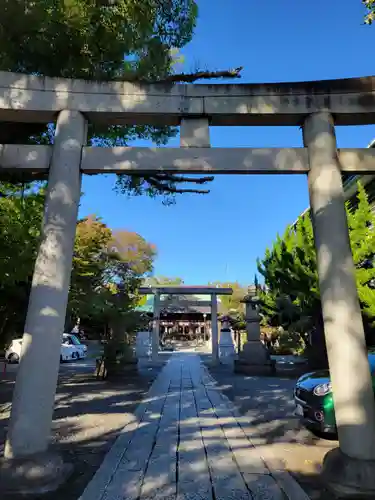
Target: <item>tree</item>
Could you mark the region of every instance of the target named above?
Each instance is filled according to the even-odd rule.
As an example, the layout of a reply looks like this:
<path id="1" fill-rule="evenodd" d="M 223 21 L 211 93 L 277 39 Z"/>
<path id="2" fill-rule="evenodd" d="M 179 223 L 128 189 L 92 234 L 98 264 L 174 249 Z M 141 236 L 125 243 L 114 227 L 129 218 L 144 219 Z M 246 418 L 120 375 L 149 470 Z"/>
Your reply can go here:
<path id="1" fill-rule="evenodd" d="M 132 312 L 139 299 L 138 289 L 145 275 L 151 271 L 156 250 L 154 246 L 149 244 L 139 235 L 125 231 L 112 232 L 100 218 L 92 215 L 79 220 L 77 225 L 70 290 L 68 304 L 68 321 L 71 325 L 78 317 L 84 322 L 107 328 L 112 324 L 124 318 L 134 323 Z M 4 344 L 9 337 L 21 334 L 25 319 L 35 259 L 39 241 L 41 223 L 44 209 L 44 185 L 12 185 L 0 183 L 0 344 Z M 115 239 L 119 248 L 112 248 Z"/>
<path id="2" fill-rule="evenodd" d="M 358 294 L 364 316 L 374 323 L 375 317 L 375 269 L 374 265 L 375 247 L 375 215 L 370 204 L 364 187 L 359 182 L 358 186 L 357 207 L 353 209 L 348 205 L 348 221 L 351 246 L 354 262 L 356 266 L 356 278 Z"/>
<path id="3" fill-rule="evenodd" d="M 85 319 L 94 316 L 96 312 L 103 310 L 102 298 L 99 292 L 103 284 L 103 280 L 108 264 L 108 256 L 106 250 L 110 243 L 112 236 L 112 232 L 98 217 L 91 215 L 80 220 L 77 224 L 70 289 L 68 305 L 68 315 L 73 319 L 81 318 Z"/>
<path id="4" fill-rule="evenodd" d="M 183 279 L 178 277 L 155 276 L 150 276 L 145 279 L 144 284 L 146 286 L 176 286 L 183 285 L 184 283 Z"/>
<path id="5" fill-rule="evenodd" d="M 77 318 L 96 323 L 101 323 L 107 330 L 114 322 L 118 322 L 136 306 L 138 301 L 138 295 L 137 291 L 145 275 L 151 272 L 156 251 L 155 246 L 149 244 L 138 234 L 125 231 L 112 232 L 98 217 L 91 215 L 81 220 L 77 225 L 73 262 L 73 267 L 68 307 L 70 314 Z"/>
<path id="6" fill-rule="evenodd" d="M 197 6 L 194 0 L 67 0 L 63 2 L 54 0 L 0 0 L 0 70 L 55 77 L 79 78 L 102 81 L 158 82 L 193 81 L 199 78 L 238 77 L 241 68 L 222 72 L 198 72 L 190 75 L 173 73 L 177 52 L 191 40 L 197 17 Z M 146 194 L 151 196 L 166 195 L 164 203 L 172 203 L 176 195 L 184 192 L 207 193 L 198 187 L 211 181 L 213 177 L 192 178 L 165 173 L 157 173 L 147 177 L 122 175 L 117 177 L 116 190 L 136 195 Z M 169 138 L 176 135 L 177 130 L 171 127 L 137 126 L 92 126 L 88 127 L 90 141 L 96 145 L 126 145 L 135 138 L 150 139 L 157 144 L 166 144 Z M 45 125 L 37 123 L 2 123 L 0 130 L 0 143 L 50 143 L 53 139 L 53 124 Z M 185 183 L 195 184 L 194 189 L 187 189 L 181 186 Z"/>
<path id="7" fill-rule="evenodd" d="M 28 185 L 12 185 L 0 182 L 0 320 L 0 346 L 22 329 L 26 315 L 29 291 L 31 286 L 32 273 L 39 237 L 41 222 L 43 214 L 44 194 L 43 186 L 36 187 Z"/>
<path id="8" fill-rule="evenodd" d="M 110 243 L 111 248 L 118 254 L 119 254 L 122 260 L 127 262 L 131 267 L 133 271 L 140 275 L 148 275 L 152 270 L 152 263 L 156 253 L 156 249 L 155 245 L 148 243 L 143 237 L 136 233 L 122 230 L 112 231 L 112 237 Z"/>
<path id="9" fill-rule="evenodd" d="M 297 321 L 301 319 L 303 310 L 305 317 L 313 317 L 319 302 L 318 279 L 316 268 L 316 259 L 312 228 L 310 217 L 307 214 L 299 218 L 295 231 L 288 227 L 282 238 L 278 236 L 271 250 L 267 249 L 263 261 L 258 260 L 258 270 L 263 275 L 267 291 L 260 294 L 262 302 L 262 311 L 272 324 L 279 324 L 285 327 L 289 327 Z"/>
<path id="10" fill-rule="evenodd" d="M 211 286 L 225 288 L 232 288 L 234 294 L 230 295 L 222 295 L 218 296 L 220 302 L 218 303 L 219 309 L 220 314 L 229 315 L 235 312 L 242 312 L 244 308 L 243 304 L 241 302 L 247 293 L 247 287 L 244 286 L 237 282 L 213 282 L 208 284 Z"/>
<path id="11" fill-rule="evenodd" d="M 158 0 L 119 0 L 115 1 L 71 0 L 60 2 L 53 0 L 33 1 L 1 0 L 1 66 L 3 70 L 37 74 L 55 77 L 81 78 L 89 80 L 110 80 L 117 79 L 130 80 L 152 79 L 157 80 L 169 74 L 173 60 L 172 49 L 184 47 L 191 39 L 197 16 L 197 7 L 193 0 L 169 0 L 162 2 Z"/>
<path id="12" fill-rule="evenodd" d="M 267 319 L 269 324 L 282 326 L 292 332 L 302 333 L 305 342 L 309 343 L 309 334 L 314 334 L 322 345 L 324 341 L 323 326 L 313 233 L 310 215 L 306 214 L 299 219 L 295 229 L 289 227 L 282 238 L 278 236 L 271 250 L 267 248 L 264 259 L 258 261 L 258 270 L 263 275 L 267 291 L 261 292 L 262 312 Z M 375 317 L 375 270 L 373 265 L 375 249 L 375 215 L 372 211 L 364 188 L 359 182 L 357 201 L 355 205 L 346 204 L 350 240 L 356 271 L 357 288 L 365 323 L 374 323 Z"/>
<path id="13" fill-rule="evenodd" d="M 375 20 L 375 0 L 362 0 L 362 2 L 365 6 L 367 12 L 365 18 L 365 23 L 369 25 L 371 25 Z"/>

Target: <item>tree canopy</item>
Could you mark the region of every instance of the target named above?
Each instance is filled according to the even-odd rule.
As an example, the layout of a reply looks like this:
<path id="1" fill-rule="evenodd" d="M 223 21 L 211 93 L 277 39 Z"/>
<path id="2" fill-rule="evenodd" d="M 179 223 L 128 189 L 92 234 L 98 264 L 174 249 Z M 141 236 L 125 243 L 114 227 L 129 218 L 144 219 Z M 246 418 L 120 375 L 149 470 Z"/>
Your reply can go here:
<path id="1" fill-rule="evenodd" d="M 295 228 L 288 227 L 282 237 L 278 236 L 271 249 L 267 249 L 263 258 L 258 260 L 258 269 L 264 278 L 265 286 L 265 291 L 261 293 L 262 305 L 262 311 L 270 324 L 277 325 L 301 332 L 310 332 L 321 324 L 321 311 L 320 298 L 312 224 L 309 213 L 300 217 Z M 375 322 L 375 269 L 373 263 L 375 251 L 375 217 L 363 186 L 359 182 L 357 202 L 354 206 L 347 203 L 346 208 L 348 221 L 350 241 L 356 272 L 357 287 L 364 318 L 370 323 Z"/>
<path id="2" fill-rule="evenodd" d="M 179 50 L 191 41 L 198 14 L 197 3 L 192 0 L 0 0 L 0 70 L 55 77 L 79 78 L 102 81 L 119 80 L 135 82 L 193 81 L 197 78 L 238 77 L 240 69 L 215 73 L 200 72 L 190 75 L 174 73 L 175 64 L 179 59 Z M 155 173 L 151 177 L 118 175 L 116 187 L 119 192 L 135 195 L 164 196 L 164 203 L 173 203 L 176 195 L 184 192 L 207 193 L 201 186 L 213 180 L 212 176 L 190 178 L 166 173 Z M 138 138 L 151 140 L 158 145 L 166 144 L 169 138 L 177 135 L 177 129 L 172 127 L 136 126 L 109 126 L 89 125 L 89 139 L 92 144 L 105 146 L 126 145 Z M 24 123 L 2 123 L 0 130 L 0 143 L 6 144 L 15 143 L 52 142 L 54 124 Z M 193 184 L 193 188 L 186 188 L 185 183 Z"/>
<path id="3" fill-rule="evenodd" d="M 74 252 L 72 277 L 69 297 L 68 310 L 71 316 L 95 323 L 109 326 L 113 322 L 118 322 L 126 314 L 133 310 L 139 301 L 138 290 L 145 276 L 153 270 L 153 260 L 156 254 L 155 246 L 146 242 L 139 234 L 123 230 L 114 232 L 102 222 L 100 218 L 91 215 L 78 222 Z"/>
<path id="4" fill-rule="evenodd" d="M 169 74 L 173 63 L 173 49 L 179 49 L 191 40 L 197 16 L 197 6 L 193 0 L 118 0 L 114 1 L 78 0 L 1 0 L 0 41 L 0 62 L 2 70 L 36 74 L 55 77 L 81 78 L 91 80 L 135 79 L 159 80 Z"/>
<path id="5" fill-rule="evenodd" d="M 145 285 L 158 286 L 156 285 L 172 286 L 184 285 L 184 280 L 181 278 L 177 277 L 155 276 L 151 276 L 145 279 L 144 283 Z"/>
<path id="6" fill-rule="evenodd" d="M 247 293 L 247 287 L 244 286 L 237 282 L 219 282 L 215 282 L 209 283 L 209 286 L 216 286 L 224 288 L 232 288 L 233 292 L 232 295 L 225 295 L 219 296 L 220 301 L 219 304 L 219 311 L 221 314 L 228 315 L 232 312 L 233 314 L 238 312 L 242 312 L 244 308 L 241 302 Z"/>
<path id="7" fill-rule="evenodd" d="M 152 271 L 156 249 L 139 235 L 125 230 L 113 231 L 97 216 L 91 215 L 78 221 L 76 233 L 66 327 L 72 326 L 77 318 L 86 323 L 103 329 L 127 315 L 133 310 L 139 299 L 137 290 L 145 276 Z M 35 259 L 39 241 L 41 223 L 44 207 L 44 184 L 23 186 L 0 184 L 0 225 L 3 229 L 0 233 L 0 344 L 15 335 L 21 335 L 25 318 Z"/>
<path id="8" fill-rule="evenodd" d="M 365 23 L 370 25 L 371 24 L 375 21 L 375 0 L 362 0 L 362 2 L 365 6 L 366 10 Z"/>

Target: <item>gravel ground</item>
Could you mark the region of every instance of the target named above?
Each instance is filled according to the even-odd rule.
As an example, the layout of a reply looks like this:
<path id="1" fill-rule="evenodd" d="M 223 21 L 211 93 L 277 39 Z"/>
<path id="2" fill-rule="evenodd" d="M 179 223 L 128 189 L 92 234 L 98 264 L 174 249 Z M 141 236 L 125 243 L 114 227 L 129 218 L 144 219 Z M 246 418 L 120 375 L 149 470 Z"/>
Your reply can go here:
<path id="1" fill-rule="evenodd" d="M 217 382 L 219 387 L 223 392 L 235 405 L 241 414 L 248 416 L 254 426 L 254 433 L 253 440 L 255 444 L 273 454 L 298 481 L 308 494 L 312 500 L 333 500 L 333 496 L 325 490 L 319 479 L 319 473 L 324 455 L 332 448 L 338 446 L 337 441 L 324 439 L 315 436 L 301 426 L 298 419 L 294 414 L 293 389 L 296 381 L 289 378 L 263 377 L 255 377 L 237 374 L 225 367 L 213 368 L 208 365 L 210 372 Z M 208 361 L 210 356 L 202 354 L 203 361 Z"/>
<path id="2" fill-rule="evenodd" d="M 73 464 L 74 471 L 68 482 L 56 492 L 42 496 L 43 500 L 77 500 L 101 463 L 122 428 L 127 424 L 136 408 L 149 388 L 159 369 L 156 369 L 115 382 L 97 381 L 89 373 L 62 374 L 58 384 L 52 430 L 52 440 L 51 449 L 61 452 L 66 461 Z M 0 454 L 2 452 L 6 435 L 11 400 L 15 376 L 14 372 L 1 379 L 0 386 Z M 8 500 L 7 496 L 1 495 L 1 500 Z M 19 500 L 12 496 L 11 500 Z"/>

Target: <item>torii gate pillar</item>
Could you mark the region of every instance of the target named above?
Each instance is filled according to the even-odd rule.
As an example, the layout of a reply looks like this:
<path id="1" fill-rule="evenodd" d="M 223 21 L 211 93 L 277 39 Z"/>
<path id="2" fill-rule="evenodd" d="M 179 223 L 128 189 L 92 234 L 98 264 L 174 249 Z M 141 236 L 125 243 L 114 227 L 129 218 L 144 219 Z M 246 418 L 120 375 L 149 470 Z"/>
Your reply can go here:
<path id="1" fill-rule="evenodd" d="M 160 293 L 156 292 L 154 295 L 153 318 L 152 337 L 152 361 L 157 362 L 159 358 L 160 331 Z"/>
<path id="2" fill-rule="evenodd" d="M 356 496 L 374 498 L 375 494 L 375 410 L 373 389 L 367 355 L 363 325 L 355 278 L 355 269 L 350 245 L 341 173 L 336 146 L 333 117 L 327 112 L 323 111 L 310 115 L 306 120 L 304 126 L 304 141 L 308 151 L 310 170 L 308 177 L 309 191 L 316 251 L 321 301 L 332 389 L 340 447 L 328 452 L 324 459 L 323 474 L 328 486 L 339 496 Z"/>
<path id="3" fill-rule="evenodd" d="M 219 344 L 218 321 L 218 315 L 217 298 L 217 294 L 211 294 L 211 332 L 212 356 L 212 360 L 213 364 L 217 364 L 219 361 Z"/>
<path id="4" fill-rule="evenodd" d="M 50 439 L 50 435 L 60 360 L 61 343 L 65 320 L 70 281 L 77 218 L 81 189 L 81 176 L 80 167 L 82 148 L 86 141 L 87 128 L 85 119 L 79 111 L 63 110 L 58 116 L 46 197 L 44 219 L 41 234 L 41 241 L 36 260 L 23 339 L 20 363 L 14 391 L 10 422 L 4 454 L 5 459 L 0 470 L 0 482 L 4 491 L 38 492 L 65 479 L 66 467 L 58 456 L 47 452 Z"/>

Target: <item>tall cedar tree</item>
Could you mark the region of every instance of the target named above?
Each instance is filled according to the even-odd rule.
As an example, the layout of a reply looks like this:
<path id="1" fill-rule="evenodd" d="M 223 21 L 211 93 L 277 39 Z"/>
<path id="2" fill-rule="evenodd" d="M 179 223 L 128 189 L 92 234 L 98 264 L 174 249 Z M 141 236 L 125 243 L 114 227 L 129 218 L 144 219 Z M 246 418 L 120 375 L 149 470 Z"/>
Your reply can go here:
<path id="1" fill-rule="evenodd" d="M 278 325 L 302 331 L 310 331 L 321 325 L 321 312 L 320 299 L 312 225 L 309 213 L 299 218 L 295 229 L 288 227 L 282 238 L 278 236 L 271 249 L 266 250 L 264 258 L 258 260 L 258 269 L 264 278 L 266 290 L 261 293 L 262 305 L 262 311 L 269 324 Z M 346 207 L 350 240 L 356 271 L 357 288 L 362 310 L 366 324 L 375 322 L 375 269 L 374 265 L 375 241 L 375 215 L 372 211 L 364 188 L 359 182 L 356 208 L 352 208 L 348 203 Z"/>

